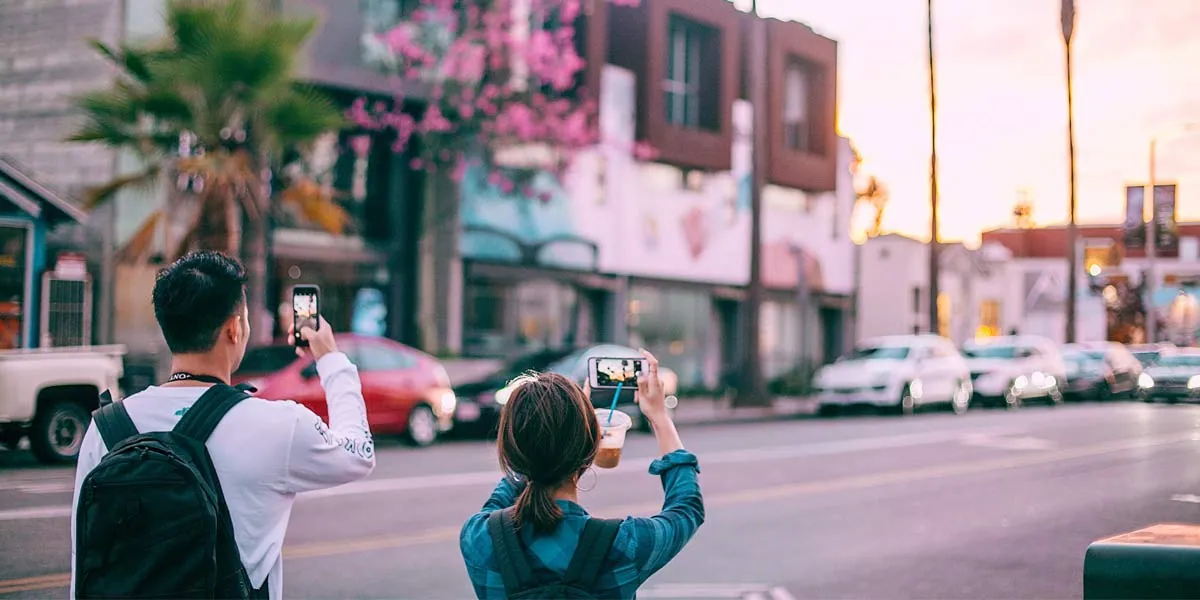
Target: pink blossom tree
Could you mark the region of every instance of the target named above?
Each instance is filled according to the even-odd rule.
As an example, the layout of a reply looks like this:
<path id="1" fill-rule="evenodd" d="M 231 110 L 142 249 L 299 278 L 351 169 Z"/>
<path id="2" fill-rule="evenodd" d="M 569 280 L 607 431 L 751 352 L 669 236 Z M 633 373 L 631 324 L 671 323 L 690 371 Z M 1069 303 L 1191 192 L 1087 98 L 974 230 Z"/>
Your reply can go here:
<path id="1" fill-rule="evenodd" d="M 560 176 L 577 151 L 599 143 L 596 92 L 583 86 L 586 63 L 577 50 L 577 29 L 583 22 L 584 1 L 592 1 L 602 11 L 604 2 L 636 6 L 637 0 L 421 0 L 410 19 L 378 35 L 380 44 L 390 53 L 389 63 L 396 81 L 395 103 L 357 101 L 348 112 L 353 121 L 370 130 L 392 129 L 397 134 L 393 150 L 403 151 L 418 138 L 419 157 L 413 159 L 413 168 L 446 173 L 457 181 L 468 167 L 481 166 L 488 170 L 488 181 L 504 192 L 528 190 L 517 169 L 504 168 L 496 154 L 516 149 L 538 154 L 538 167 Z M 425 111 L 417 116 L 404 111 L 405 100 L 420 88 Z M 652 159 L 656 153 L 647 144 L 638 143 L 630 150 L 641 159 Z"/>

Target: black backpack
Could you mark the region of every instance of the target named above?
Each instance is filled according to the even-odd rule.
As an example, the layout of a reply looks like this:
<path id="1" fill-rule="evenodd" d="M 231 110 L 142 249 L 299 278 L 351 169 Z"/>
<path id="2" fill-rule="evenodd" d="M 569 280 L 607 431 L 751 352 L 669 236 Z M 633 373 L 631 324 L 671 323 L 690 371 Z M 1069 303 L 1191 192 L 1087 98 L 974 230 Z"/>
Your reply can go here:
<path id="1" fill-rule="evenodd" d="M 236 544 L 231 518 L 205 442 L 228 411 L 248 396 L 245 392 L 225 385 L 213 385 L 187 411 L 172 431 L 139 433 L 121 401 L 109 404 L 94 412 L 95 423 L 109 451 L 83 481 L 76 511 L 76 576 L 75 593 L 77 598 L 269 598 L 266 582 L 258 591 L 251 585 Z"/>
<path id="2" fill-rule="evenodd" d="M 561 599 L 588 599 L 599 598 L 594 593 L 595 584 L 618 532 L 621 521 L 590 518 L 586 522 L 577 547 L 566 572 L 560 581 L 547 584 L 539 583 L 525 554 L 513 522 L 512 509 L 494 511 L 488 518 L 488 527 L 496 560 L 504 582 L 506 596 L 510 600 Z"/>

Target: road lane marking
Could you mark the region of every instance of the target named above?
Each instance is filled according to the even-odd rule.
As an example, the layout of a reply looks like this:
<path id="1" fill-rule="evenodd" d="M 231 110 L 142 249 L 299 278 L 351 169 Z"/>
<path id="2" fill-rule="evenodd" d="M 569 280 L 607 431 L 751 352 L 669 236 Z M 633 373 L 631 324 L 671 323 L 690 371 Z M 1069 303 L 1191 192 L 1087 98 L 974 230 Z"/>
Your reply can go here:
<path id="1" fill-rule="evenodd" d="M 1018 433 L 1024 430 L 990 427 L 992 428 L 921 433 L 882 437 L 841 440 L 795 445 L 707 452 L 699 452 L 704 465 L 745 463 L 793 458 L 831 455 L 872 450 L 893 449 L 956 441 L 964 435 L 998 435 Z M 347 484 L 333 488 L 301 494 L 298 499 L 303 500 L 373 493 L 421 490 L 495 483 L 501 475 L 495 470 L 424 476 L 373 479 Z M 606 471 L 606 475 L 635 473 L 644 475 L 655 456 L 623 460 L 620 467 Z"/>
<path id="2" fill-rule="evenodd" d="M 66 518 L 71 516 L 71 506 L 58 506 L 36 507 L 7 510 L 0 511 L 0 522 L 5 521 L 16 521 L 55 518 Z"/>
<path id="3" fill-rule="evenodd" d="M 638 590 L 637 594 L 639 598 L 687 599 L 697 600 L 702 599 L 780 600 L 796 600 L 784 587 L 758 584 L 737 584 L 715 583 L 713 584 L 662 584 L 647 586 Z"/>
<path id="4" fill-rule="evenodd" d="M 806 457 L 825 456 L 873 450 L 894 449 L 958 441 L 964 436 L 977 435 L 982 436 L 1018 433 L 1022 430 L 990 428 L 909 434 L 892 436 L 829 441 L 795 445 L 732 450 L 701 453 L 703 465 L 747 463 Z M 332 488 L 301 494 L 297 500 L 304 502 L 326 498 L 365 494 L 436 489 L 464 486 L 491 485 L 498 481 L 500 473 L 493 470 L 488 471 L 373 479 L 356 482 Z M 61 481 L 56 483 L 22 483 L 7 488 L 28 493 L 50 494 L 58 491 L 73 492 L 73 481 Z M 618 468 L 606 471 L 606 476 L 616 474 L 645 474 L 653 458 L 642 457 L 624 461 Z M 46 513 L 31 513 L 27 516 L 6 515 L 5 511 L 0 511 L 0 521 L 12 520 L 66 517 L 70 515 L 70 506 L 47 507 Z M 0 483 L 0 491 L 7 487 Z"/>
<path id="5" fill-rule="evenodd" d="M 806 483 L 769 486 L 738 492 L 713 494 L 705 497 L 705 507 L 730 506 L 824 493 L 846 491 L 962 475 L 975 474 L 1027 466 L 1032 466 L 1129 450 L 1144 449 L 1195 441 L 1191 431 L 1181 434 L 1126 440 L 1038 454 L 961 463 L 938 467 L 921 468 L 878 474 L 840 478 Z M 284 557 L 298 560 L 454 541 L 458 539 L 460 526 L 439 528 L 417 533 L 367 537 L 327 542 L 317 542 L 293 545 L 284 549 Z M 69 585 L 69 574 L 56 574 L 33 578 L 0 580 L 0 594 L 63 588 Z M 610 518 L 655 512 L 661 509 L 661 501 L 598 508 L 590 512 L 596 516 Z"/>
<path id="6" fill-rule="evenodd" d="M 1052 450 L 1058 445 L 1051 440 L 1026 436 L 1022 437 L 999 436 L 991 434 L 977 433 L 961 436 L 960 441 L 963 445 L 1006 450 Z"/>
<path id="7" fill-rule="evenodd" d="M 1200 496 L 1189 494 L 1177 494 L 1170 497 L 1170 500 L 1174 501 L 1187 503 L 1200 504 Z"/>
<path id="8" fill-rule="evenodd" d="M 21 592 L 47 590 L 61 588 L 66 588 L 70 586 L 70 574 L 52 574 L 0 581 L 0 594 L 11 594 Z"/>

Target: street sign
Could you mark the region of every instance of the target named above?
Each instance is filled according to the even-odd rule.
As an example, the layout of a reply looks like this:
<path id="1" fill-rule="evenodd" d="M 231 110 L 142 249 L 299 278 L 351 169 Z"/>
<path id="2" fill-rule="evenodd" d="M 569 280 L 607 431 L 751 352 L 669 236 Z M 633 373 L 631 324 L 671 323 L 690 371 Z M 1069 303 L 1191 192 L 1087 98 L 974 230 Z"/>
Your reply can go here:
<path id="1" fill-rule="evenodd" d="M 1126 185 L 1126 203 L 1125 218 L 1123 224 L 1123 231 L 1124 245 L 1128 248 L 1139 248 L 1145 245 L 1145 221 L 1144 217 L 1145 195 L 1145 186 Z"/>
<path id="2" fill-rule="evenodd" d="M 1167 249 L 1174 248 L 1178 242 L 1178 233 L 1176 221 L 1176 185 L 1172 184 L 1155 185 L 1153 196 L 1153 224 L 1155 241 L 1157 249 Z"/>

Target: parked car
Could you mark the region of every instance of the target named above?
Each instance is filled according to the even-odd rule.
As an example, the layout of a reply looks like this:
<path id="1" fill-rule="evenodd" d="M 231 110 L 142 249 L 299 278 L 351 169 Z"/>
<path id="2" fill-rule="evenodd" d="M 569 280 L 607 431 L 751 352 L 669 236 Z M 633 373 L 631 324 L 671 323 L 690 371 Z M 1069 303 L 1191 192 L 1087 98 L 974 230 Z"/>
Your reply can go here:
<path id="1" fill-rule="evenodd" d="M 573 349 L 542 350 L 526 354 L 504 363 L 496 370 L 480 379 L 454 385 L 454 390 L 457 400 L 457 407 L 455 415 L 455 427 L 456 433 L 487 435 L 493 433 L 497 424 L 500 410 L 507 398 L 500 393 L 512 380 L 525 373 L 545 370 L 547 366 L 571 353 Z"/>
<path id="2" fill-rule="evenodd" d="M 499 369 L 495 375 L 478 384 L 462 384 L 457 389 L 461 392 L 460 402 L 478 404 L 479 419 L 473 422 L 475 431 L 492 432 L 500 409 L 507 401 L 512 390 L 509 386 L 510 381 L 527 371 L 550 372 L 561 374 L 581 385 L 586 382 L 588 359 L 592 357 L 627 358 L 641 358 L 641 353 L 631 347 L 609 344 L 601 344 L 583 348 L 540 352 L 520 358 Z M 634 400 L 634 390 L 623 390 L 617 406 L 632 417 L 637 428 L 643 431 L 649 431 L 649 423 L 641 415 Z M 659 375 L 667 395 L 672 396 L 677 393 L 678 381 L 677 374 L 669 368 L 660 366 Z M 611 406 L 614 390 L 601 390 L 590 391 L 592 404 L 597 407 Z M 475 416 L 475 410 L 467 409 L 464 414 L 469 417 Z"/>
<path id="3" fill-rule="evenodd" d="M 1144 369 L 1157 361 L 1163 352 L 1169 351 L 1175 348 L 1172 344 L 1143 344 L 1130 346 L 1129 349 L 1132 353 L 1142 364 Z"/>
<path id="4" fill-rule="evenodd" d="M 126 352 L 124 346 L 97 346 L 0 351 L 0 387 L 5 391 L 0 396 L 0 445 L 15 450 L 24 438 L 29 437 L 31 451 L 42 463 L 60 463 L 73 461 L 78 454 L 93 411 L 99 407 L 100 393 L 110 391 L 113 400 L 119 400 L 121 393 L 119 382 L 124 373 L 123 357 Z"/>
<path id="5" fill-rule="evenodd" d="M 848 355 L 818 370 L 814 378 L 820 412 L 827 414 L 843 406 L 864 405 L 892 409 L 902 414 L 911 414 L 922 406 L 935 405 L 949 406 L 956 413 L 966 412 L 972 392 L 972 385 L 966 362 L 951 342 L 945 338 L 929 334 L 880 337 L 863 341 Z"/>
<path id="6" fill-rule="evenodd" d="M 1200 401 L 1200 351 L 1179 349 L 1162 353 L 1157 362 L 1144 370 L 1139 379 L 1139 386 L 1143 391 L 1146 400 L 1150 402 L 1163 402 L 1173 404 L 1179 402 L 1193 402 Z"/>
<path id="7" fill-rule="evenodd" d="M 1063 401 L 1061 386 L 1066 378 L 1066 366 L 1060 351 L 1052 341 L 1041 336 L 1017 335 L 990 338 L 965 344 L 963 350 L 975 391 L 971 402 L 986 406 L 1003 406 L 1015 410 L 1031 400 L 1056 405 Z"/>
<path id="8" fill-rule="evenodd" d="M 1119 397 L 1133 398 L 1139 394 L 1138 380 L 1143 370 L 1142 364 L 1124 345 L 1114 342 L 1094 342 L 1090 343 L 1068 344 L 1061 347 L 1066 369 L 1066 383 L 1064 393 L 1069 399 L 1083 400 L 1087 399 L 1104 401 Z"/>
<path id="9" fill-rule="evenodd" d="M 457 401 L 446 371 L 436 359 L 415 349 L 385 338 L 355 335 L 338 335 L 337 345 L 359 369 L 370 429 L 376 434 L 403 434 L 412 445 L 425 446 L 433 443 L 439 435 L 451 428 Z M 248 383 L 257 388 L 256 397 L 275 400 L 292 399 L 304 405 L 323 418 L 328 418 L 327 406 L 314 361 L 298 358 L 292 345 L 279 345 L 250 349 L 234 378 L 235 383 Z"/>

